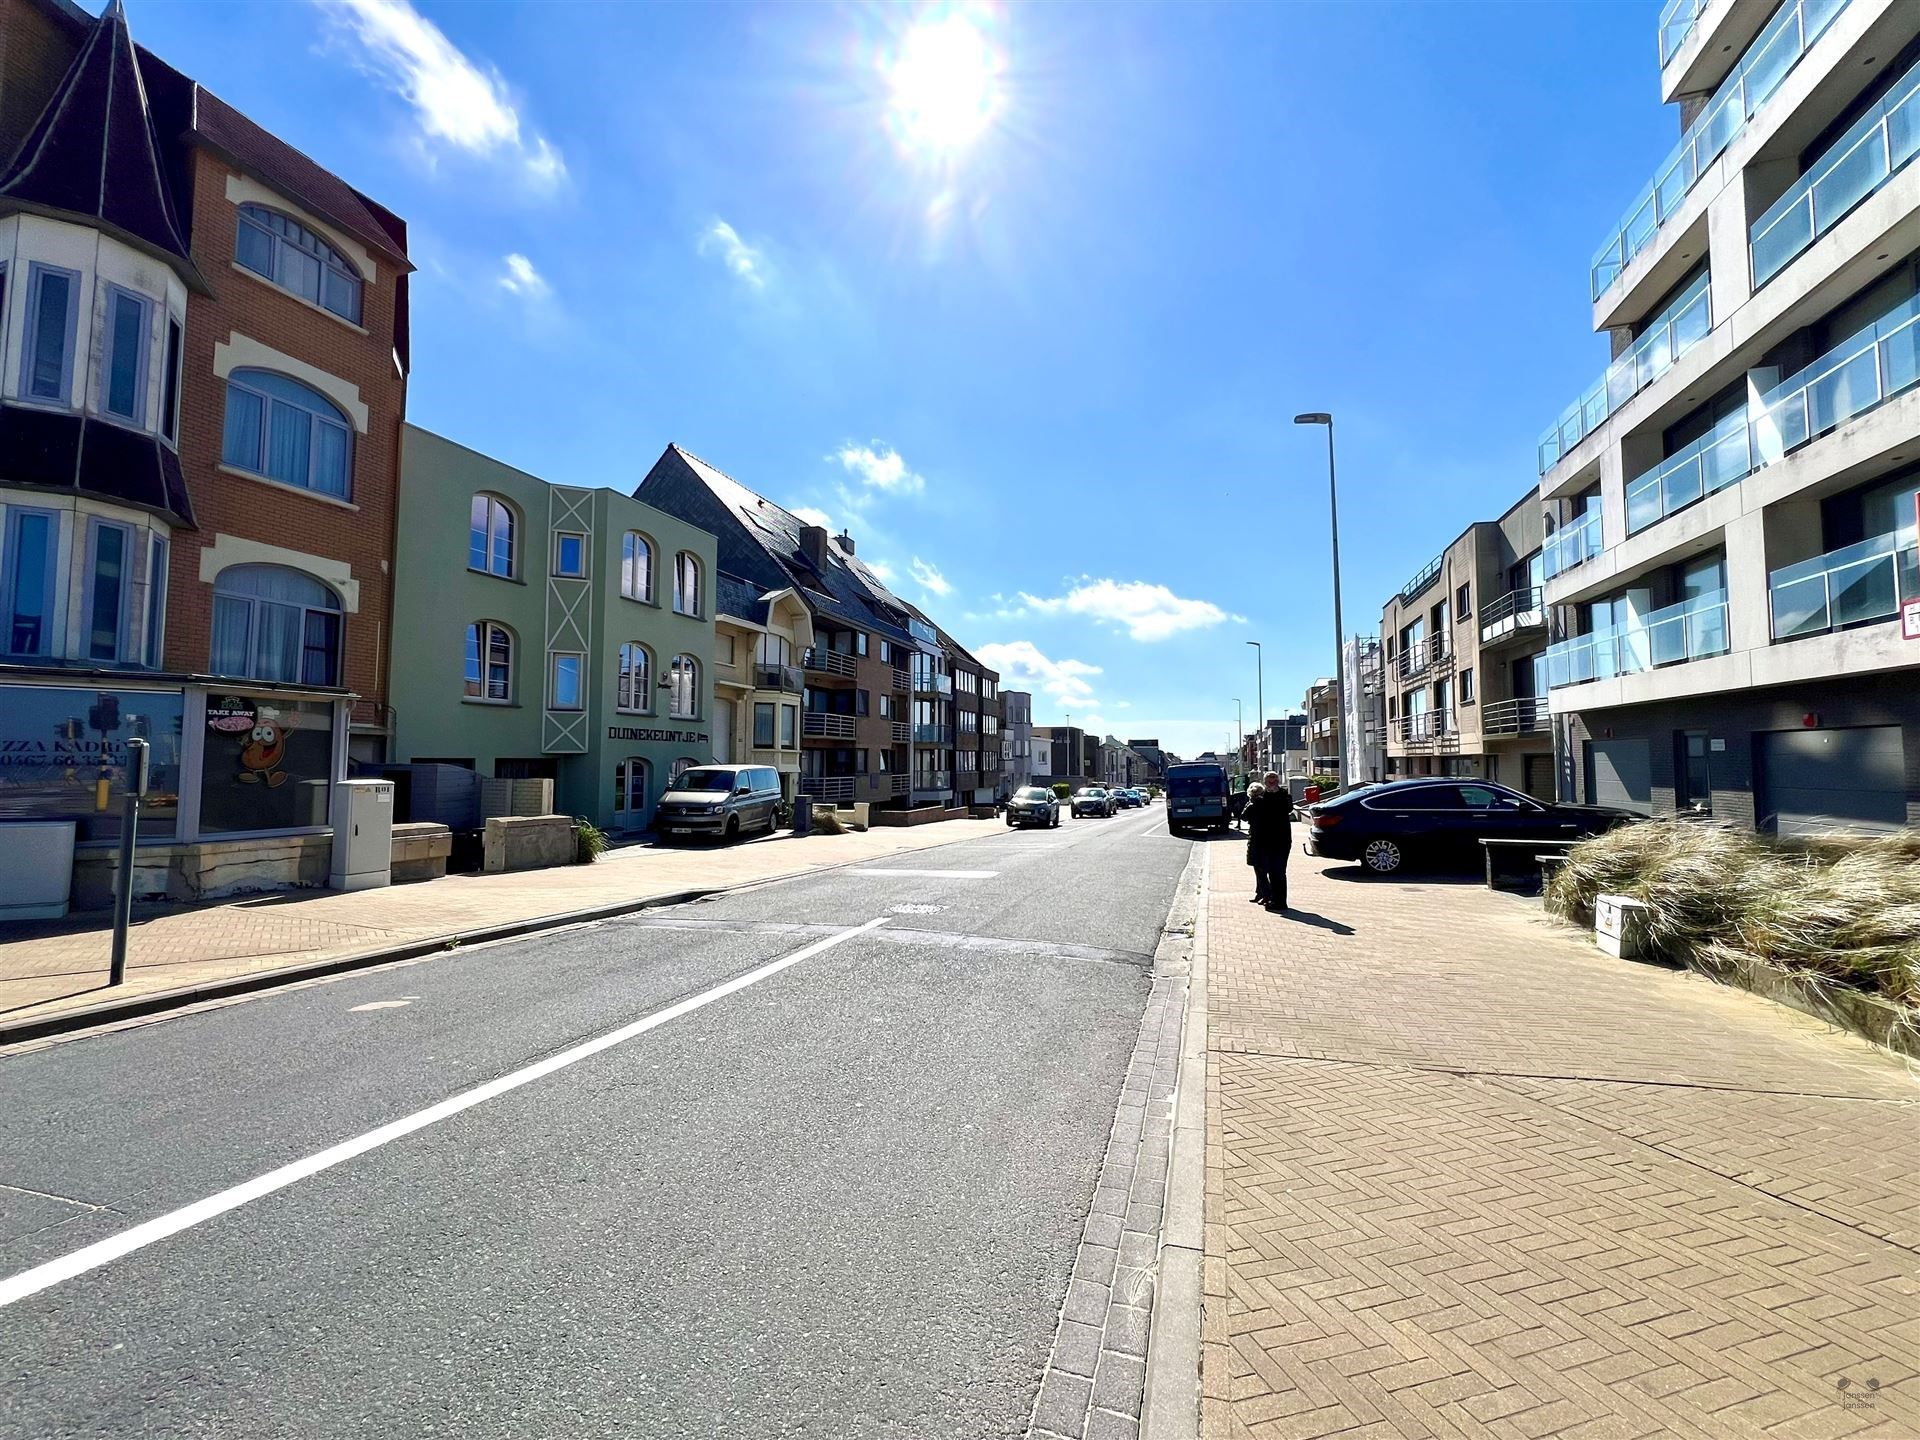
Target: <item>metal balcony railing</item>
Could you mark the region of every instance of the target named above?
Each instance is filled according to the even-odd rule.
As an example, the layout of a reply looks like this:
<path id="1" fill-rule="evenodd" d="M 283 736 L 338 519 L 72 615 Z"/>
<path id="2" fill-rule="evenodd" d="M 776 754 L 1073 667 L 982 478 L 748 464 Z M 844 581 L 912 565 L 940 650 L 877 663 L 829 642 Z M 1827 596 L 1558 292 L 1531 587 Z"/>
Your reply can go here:
<path id="1" fill-rule="evenodd" d="M 910 681 L 909 672 L 904 668 L 895 666 L 892 670 L 892 684 L 893 692 L 899 694 L 907 694 L 910 690 Z"/>
<path id="2" fill-rule="evenodd" d="M 853 715 L 813 712 L 806 712 L 802 718 L 802 733 L 804 737 L 851 740 L 856 738 L 856 719 Z"/>
<path id="3" fill-rule="evenodd" d="M 857 664 L 853 656 L 814 646 L 805 652 L 803 659 L 805 671 L 851 680 L 857 676 Z"/>
<path id="4" fill-rule="evenodd" d="M 1482 734 L 1491 737 L 1515 736 L 1546 732 L 1550 727 L 1550 714 L 1548 702 L 1544 697 L 1524 697 L 1486 703 L 1481 707 L 1480 722 Z"/>
<path id="5" fill-rule="evenodd" d="M 1444 672 L 1452 667 L 1453 655 L 1445 635 L 1435 635 L 1409 645 L 1397 657 L 1399 677 L 1403 683 L 1434 671 Z"/>
<path id="6" fill-rule="evenodd" d="M 1600 510 L 1594 509 L 1547 536 L 1543 548 L 1543 572 L 1548 579 L 1553 578 L 1599 555 L 1602 548 L 1602 526 Z"/>
<path id="7" fill-rule="evenodd" d="M 1539 587 L 1527 587 L 1508 592 L 1480 608 L 1481 644 L 1497 643 L 1545 625 L 1544 591 Z"/>
<path id="8" fill-rule="evenodd" d="M 1612 626 L 1550 645 L 1546 653 L 1548 684 L 1552 688 L 1639 673 L 1655 668 L 1726 654 L 1730 648 L 1727 592 L 1716 591 L 1652 612 L 1636 622 Z"/>
<path id="9" fill-rule="evenodd" d="M 1772 572 L 1769 577 L 1772 639 L 1779 641 L 1898 618 L 1904 603 L 1920 598 L 1920 552 L 1916 551 L 1916 528 L 1906 527 Z"/>
<path id="10" fill-rule="evenodd" d="M 1444 555 L 1436 557 L 1425 565 L 1400 589 L 1399 598 L 1404 601 L 1414 598 L 1430 587 L 1439 576 L 1444 560 Z"/>
<path id="11" fill-rule="evenodd" d="M 756 664 L 754 668 L 754 683 L 757 689 L 801 693 L 804 689 L 804 677 L 801 668 L 789 665 Z"/>
<path id="12" fill-rule="evenodd" d="M 1590 295 L 1596 301 L 1678 210 L 1699 179 L 1843 9 L 1849 0 L 1788 0 L 1753 41 L 1744 57 L 1688 128 L 1679 145 L 1631 205 L 1625 218 L 1596 254 L 1591 268 Z"/>
<path id="13" fill-rule="evenodd" d="M 1457 730 L 1452 709 L 1421 711 L 1402 716 L 1399 721 L 1399 735 L 1404 747 L 1411 750 L 1427 750 L 1457 747 Z"/>
<path id="14" fill-rule="evenodd" d="M 911 727 L 909 722 L 901 721 L 891 721 L 890 726 L 890 739 L 893 744 L 905 744 L 910 742 L 911 736 Z"/>
<path id="15" fill-rule="evenodd" d="M 798 779 L 798 791 L 822 803 L 849 804 L 853 803 L 856 777 L 850 776 L 802 775 Z"/>

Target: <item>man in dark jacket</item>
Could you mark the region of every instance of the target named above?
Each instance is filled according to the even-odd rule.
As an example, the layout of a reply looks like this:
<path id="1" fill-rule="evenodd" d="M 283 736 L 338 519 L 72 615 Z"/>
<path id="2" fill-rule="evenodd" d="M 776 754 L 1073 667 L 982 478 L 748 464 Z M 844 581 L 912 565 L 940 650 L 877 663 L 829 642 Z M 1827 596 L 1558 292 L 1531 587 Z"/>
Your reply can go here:
<path id="1" fill-rule="evenodd" d="M 1291 846 L 1291 794 L 1282 787 L 1277 772 L 1267 772 L 1260 792 L 1249 799 L 1246 814 L 1248 834 L 1247 858 L 1255 873 L 1255 901 L 1264 904 L 1269 911 L 1284 912 L 1288 907 L 1286 867 Z"/>

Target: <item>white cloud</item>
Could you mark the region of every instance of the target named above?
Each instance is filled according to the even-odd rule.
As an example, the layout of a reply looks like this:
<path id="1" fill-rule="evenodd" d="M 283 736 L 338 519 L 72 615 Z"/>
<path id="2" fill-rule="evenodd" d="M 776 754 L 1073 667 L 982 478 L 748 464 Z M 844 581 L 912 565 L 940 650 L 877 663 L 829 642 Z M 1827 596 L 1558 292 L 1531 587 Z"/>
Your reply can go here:
<path id="1" fill-rule="evenodd" d="M 512 159 L 537 188 L 551 191 L 565 179 L 566 169 L 561 153 L 545 138 L 524 129 L 499 71 L 476 64 L 406 0 L 315 0 L 340 35 L 353 43 L 355 65 L 388 86 L 414 109 L 425 142 L 457 150 L 480 159 Z"/>
<path id="2" fill-rule="evenodd" d="M 928 592 L 943 597 L 951 594 L 953 587 L 936 566 L 916 556 L 912 559 L 909 568 L 913 579 Z"/>
<path id="3" fill-rule="evenodd" d="M 831 531 L 833 527 L 831 519 L 824 511 L 811 507 L 799 507 L 790 512 L 806 524 L 818 526 Z"/>
<path id="4" fill-rule="evenodd" d="M 883 584 L 891 587 L 896 578 L 896 573 L 892 566 L 883 561 L 873 560 L 866 560 L 865 564 L 867 569 Z"/>
<path id="5" fill-rule="evenodd" d="M 868 487 L 892 493 L 919 493 L 924 487 L 924 478 L 908 468 L 902 456 L 890 446 L 877 440 L 864 447 L 848 442 L 839 449 L 834 456 L 846 471 L 856 476 Z"/>
<path id="6" fill-rule="evenodd" d="M 1029 641 L 1021 640 L 976 647 L 974 654 L 986 667 L 1000 672 L 1002 689 L 1037 690 L 1068 707 L 1076 704 L 1091 706 L 1095 701 L 1095 693 L 1088 677 L 1103 674 L 1101 667 L 1071 658 L 1052 660 Z"/>
<path id="7" fill-rule="evenodd" d="M 698 248 L 700 254 L 718 253 L 729 270 L 744 283 L 754 290 L 763 289 L 767 280 L 764 257 L 761 251 L 745 242 L 731 224 L 718 218 L 702 236 Z"/>
<path id="8" fill-rule="evenodd" d="M 1040 597 L 1022 592 L 1018 599 L 1029 611 L 1047 615 L 1070 614 L 1126 629 L 1133 640 L 1148 642 L 1163 640 L 1184 631 L 1208 628 L 1228 620 L 1245 621 L 1206 601 L 1179 597 L 1166 586 L 1138 581 L 1121 582 L 1083 577 L 1063 597 Z"/>
<path id="9" fill-rule="evenodd" d="M 515 252 L 504 257 L 503 270 L 497 281 L 498 285 L 510 293 L 531 301 L 540 301 L 549 298 L 552 292 L 550 284 L 538 271 L 525 255 Z"/>

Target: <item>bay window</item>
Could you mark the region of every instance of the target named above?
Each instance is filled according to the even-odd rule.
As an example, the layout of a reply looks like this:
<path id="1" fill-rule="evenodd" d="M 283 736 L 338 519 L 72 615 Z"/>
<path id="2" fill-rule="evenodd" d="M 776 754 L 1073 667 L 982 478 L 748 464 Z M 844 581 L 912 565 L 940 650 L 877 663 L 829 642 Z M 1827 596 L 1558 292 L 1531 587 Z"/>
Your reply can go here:
<path id="1" fill-rule="evenodd" d="M 30 266 L 24 389 L 28 398 L 65 404 L 70 402 L 80 276 L 77 272 L 36 264 Z"/>
<path id="2" fill-rule="evenodd" d="M 151 302 L 145 298 L 116 286 L 107 287 L 105 392 L 100 406 L 105 413 L 138 425 L 144 423 Z"/>
<path id="3" fill-rule="evenodd" d="M 5 549 L 0 554 L 0 599 L 3 603 L 4 632 L 0 632 L 0 649 L 13 656 L 48 656 L 55 648 L 57 553 L 59 518 L 57 512 L 12 506 L 6 510 Z"/>

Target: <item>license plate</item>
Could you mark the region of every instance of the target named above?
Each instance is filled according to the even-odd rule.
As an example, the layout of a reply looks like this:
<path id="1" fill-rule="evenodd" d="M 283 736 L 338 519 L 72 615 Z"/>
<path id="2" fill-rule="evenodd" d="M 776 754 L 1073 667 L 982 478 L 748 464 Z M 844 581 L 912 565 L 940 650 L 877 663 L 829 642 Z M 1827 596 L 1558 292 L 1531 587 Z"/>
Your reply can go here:
<path id="1" fill-rule="evenodd" d="M 669 827 L 669 834 L 688 834 L 692 833 L 690 827 Z"/>

